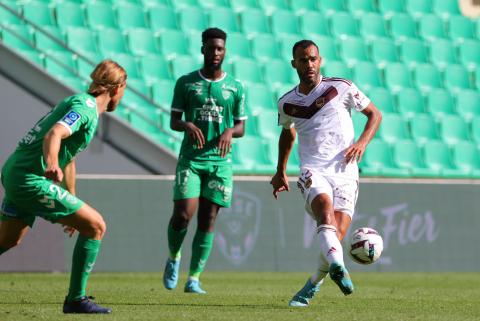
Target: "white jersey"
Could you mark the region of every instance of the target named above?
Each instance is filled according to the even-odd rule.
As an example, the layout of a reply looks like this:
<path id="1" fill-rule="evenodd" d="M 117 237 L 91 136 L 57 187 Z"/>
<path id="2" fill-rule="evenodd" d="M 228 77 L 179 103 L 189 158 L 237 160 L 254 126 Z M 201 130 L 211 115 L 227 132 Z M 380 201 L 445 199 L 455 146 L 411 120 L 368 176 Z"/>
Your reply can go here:
<path id="1" fill-rule="evenodd" d="M 280 98 L 278 103 L 279 117 L 279 124 L 285 128 L 295 127 L 299 140 L 299 156 L 302 169 L 311 169 L 326 176 L 337 176 L 351 178 L 358 178 L 358 168 L 357 163 L 345 164 L 344 151 L 354 143 L 354 130 L 351 115 L 351 110 L 361 111 L 369 105 L 370 101 L 353 83 L 342 78 L 334 78 L 322 77 L 319 84 L 306 95 L 300 93 L 297 86 Z"/>

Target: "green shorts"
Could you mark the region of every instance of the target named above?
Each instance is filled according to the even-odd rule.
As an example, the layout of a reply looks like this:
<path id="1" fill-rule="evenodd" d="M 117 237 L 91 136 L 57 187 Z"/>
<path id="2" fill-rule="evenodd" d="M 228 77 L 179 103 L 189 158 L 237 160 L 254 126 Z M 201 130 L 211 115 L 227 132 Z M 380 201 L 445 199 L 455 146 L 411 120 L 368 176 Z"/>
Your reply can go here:
<path id="1" fill-rule="evenodd" d="M 36 217 L 41 217 L 48 221 L 55 222 L 61 218 L 72 214 L 79 210 L 84 204 L 84 202 L 61 187 L 48 180 L 43 177 L 37 176 L 37 178 L 29 178 L 22 183 L 11 188 L 5 185 L 5 196 L 1 205 L 0 212 L 0 220 L 7 220 L 13 218 L 20 219 L 32 227 Z"/>
<path id="2" fill-rule="evenodd" d="M 182 159 L 177 163 L 174 187 L 174 200 L 186 199 L 203 197 L 223 207 L 230 207 L 232 199 L 233 178 L 232 163 L 222 163 L 198 162 Z"/>

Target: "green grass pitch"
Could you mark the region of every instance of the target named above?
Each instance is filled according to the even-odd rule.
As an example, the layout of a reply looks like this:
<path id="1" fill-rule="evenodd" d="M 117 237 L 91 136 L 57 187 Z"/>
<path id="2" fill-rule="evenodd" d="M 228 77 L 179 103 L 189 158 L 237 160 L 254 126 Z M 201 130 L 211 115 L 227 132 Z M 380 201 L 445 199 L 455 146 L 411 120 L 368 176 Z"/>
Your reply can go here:
<path id="1" fill-rule="evenodd" d="M 302 286 L 307 277 L 307 273 L 271 273 L 205 272 L 202 278 L 204 289 L 208 291 L 208 295 L 183 294 L 183 286 L 186 276 L 182 274 L 178 289 L 171 291 L 164 290 L 161 281 L 161 273 L 94 273 L 90 280 L 89 294 L 95 296 L 98 303 L 113 308 L 113 315 L 104 316 L 64 315 L 60 312 L 68 281 L 68 274 L 20 273 L 0 273 L 0 320 L 141 320 L 209 321 L 222 320 L 266 320 L 270 321 L 299 320 L 370 321 L 374 320 L 389 321 L 415 320 L 422 321 L 434 320 L 457 321 L 480 320 L 480 273 L 352 273 L 356 289 L 353 295 L 345 298 L 329 278 L 308 308 L 290 308 L 287 304 L 292 295 Z"/>

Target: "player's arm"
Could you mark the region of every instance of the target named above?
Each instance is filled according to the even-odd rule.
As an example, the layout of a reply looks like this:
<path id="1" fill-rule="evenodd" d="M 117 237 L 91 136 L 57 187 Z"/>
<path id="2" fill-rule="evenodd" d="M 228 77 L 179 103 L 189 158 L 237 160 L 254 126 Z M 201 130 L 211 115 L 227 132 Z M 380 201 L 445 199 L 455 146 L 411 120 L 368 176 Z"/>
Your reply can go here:
<path id="1" fill-rule="evenodd" d="M 45 173 L 44 174 L 46 178 L 52 180 L 57 183 L 62 182 L 64 174 L 62 170 L 59 165 L 58 156 L 61 144 L 62 139 L 69 137 L 71 133 L 66 127 L 62 125 L 57 123 L 48 131 L 44 138 L 43 143 L 43 152 L 44 158 L 46 165 Z"/>
<path id="2" fill-rule="evenodd" d="M 373 138 L 378 129 L 382 119 L 382 115 L 378 108 L 371 102 L 361 112 L 368 118 L 367 122 L 363 131 L 358 140 L 347 149 L 345 153 L 345 159 L 347 163 L 353 162 L 357 159 L 359 163 L 360 162 L 365 151 L 367 145 Z"/>
<path id="3" fill-rule="evenodd" d="M 289 156 L 291 151 L 293 147 L 296 136 L 296 132 L 294 126 L 287 128 L 282 128 L 282 131 L 280 135 L 278 147 L 279 154 L 278 155 L 277 170 L 270 183 L 273 187 L 273 194 L 276 199 L 278 198 L 278 194 L 283 191 L 289 191 L 288 178 L 286 174 L 286 170 Z"/>
<path id="4" fill-rule="evenodd" d="M 181 132 L 186 132 L 189 139 L 192 144 L 196 144 L 197 148 L 201 149 L 205 143 L 205 139 L 203 134 L 201 130 L 191 122 L 183 121 L 182 116 L 183 112 L 175 111 L 171 110 L 170 129 Z"/>
<path id="5" fill-rule="evenodd" d="M 225 157 L 229 152 L 231 148 L 232 138 L 239 138 L 244 136 L 244 120 L 234 120 L 234 127 L 232 128 L 226 128 L 219 138 L 219 141 L 217 146 L 220 152 L 220 157 Z"/>
<path id="6" fill-rule="evenodd" d="M 65 189 L 69 191 L 72 195 L 76 195 L 76 164 L 74 159 L 72 159 L 72 161 L 66 165 L 63 171 L 64 173 L 63 186 L 64 184 Z"/>

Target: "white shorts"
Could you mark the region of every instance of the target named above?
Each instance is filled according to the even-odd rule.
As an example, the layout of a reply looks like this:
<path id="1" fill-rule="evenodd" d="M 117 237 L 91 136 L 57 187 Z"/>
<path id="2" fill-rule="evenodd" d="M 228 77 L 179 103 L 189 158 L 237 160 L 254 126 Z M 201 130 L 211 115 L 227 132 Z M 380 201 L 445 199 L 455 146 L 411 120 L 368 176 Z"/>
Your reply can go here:
<path id="1" fill-rule="evenodd" d="M 298 180 L 297 184 L 304 198 L 306 211 L 313 217 L 313 212 L 311 207 L 311 203 L 316 196 L 323 193 L 328 195 L 333 203 L 334 211 L 340 211 L 352 217 L 354 213 L 354 210 L 358 195 L 359 183 L 357 178 L 347 178 L 330 176 L 326 176 L 309 169 L 302 169 Z"/>

